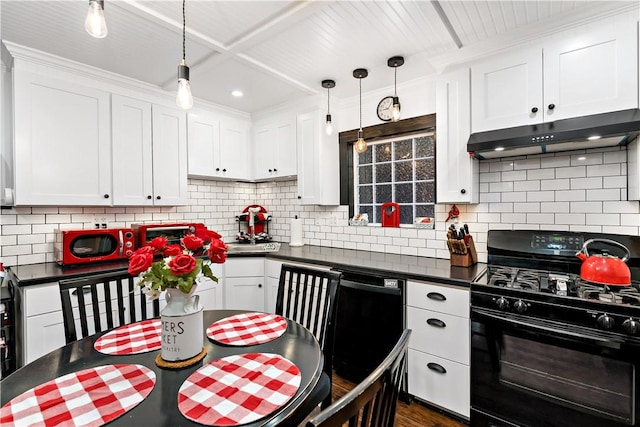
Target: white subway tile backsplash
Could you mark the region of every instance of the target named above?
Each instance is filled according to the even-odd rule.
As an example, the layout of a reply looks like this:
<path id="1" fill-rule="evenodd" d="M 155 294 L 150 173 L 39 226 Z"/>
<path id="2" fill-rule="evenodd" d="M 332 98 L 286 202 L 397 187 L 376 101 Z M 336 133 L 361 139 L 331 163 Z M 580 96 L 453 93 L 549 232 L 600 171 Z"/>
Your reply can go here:
<path id="1" fill-rule="evenodd" d="M 497 192 L 508 192 L 513 191 L 514 187 L 514 183 L 511 181 L 503 181 L 505 182 L 500 182 L 490 183 L 489 187 L 489 191 L 492 193 Z"/>
<path id="2" fill-rule="evenodd" d="M 552 156 L 541 157 L 540 162 L 540 169 L 558 168 L 562 168 L 570 166 L 570 157 L 565 155 L 559 155 L 555 157 Z"/>
<path id="3" fill-rule="evenodd" d="M 603 188 L 603 177 L 593 177 L 589 178 L 571 178 L 571 189 L 598 189 Z"/>
<path id="4" fill-rule="evenodd" d="M 555 171 L 555 176 L 558 178 L 581 178 L 586 176 L 586 166 L 574 166 L 570 167 L 556 168 Z"/>
<path id="5" fill-rule="evenodd" d="M 514 203 L 514 212 L 523 212 L 527 213 L 532 212 L 540 212 L 540 204 L 538 203 Z"/>
<path id="6" fill-rule="evenodd" d="M 574 201 L 586 201 L 586 190 L 569 190 L 567 191 L 556 191 L 555 200 Z"/>
<path id="7" fill-rule="evenodd" d="M 541 185 L 539 180 L 531 180 L 527 181 L 520 181 L 514 182 L 514 186 L 513 191 L 528 191 L 526 192 L 539 191 L 540 189 L 540 185 Z"/>
<path id="8" fill-rule="evenodd" d="M 498 199 L 499 199 L 500 194 L 502 197 L 502 202 L 526 202 L 527 196 L 527 192 L 509 192 L 505 193 L 494 193 L 498 195 Z M 501 200 L 496 200 L 496 201 L 500 201 Z"/>
<path id="9" fill-rule="evenodd" d="M 483 171 L 485 172 L 497 172 L 512 171 L 514 170 L 514 166 L 513 162 L 493 161 L 485 163 L 489 166 L 488 170 Z"/>
<path id="10" fill-rule="evenodd" d="M 604 177 L 603 180 L 603 188 L 617 188 L 626 189 L 627 185 L 627 178 L 626 174 L 621 176 L 616 176 Z"/>
<path id="11" fill-rule="evenodd" d="M 575 154 L 570 156 L 572 166 L 589 165 L 598 165 L 603 163 L 603 153 L 597 152 L 592 153 L 588 154 L 579 153 L 581 154 Z"/>
<path id="12" fill-rule="evenodd" d="M 533 158 L 519 159 L 513 161 L 514 166 L 514 170 L 540 169 L 541 161 L 540 157 L 531 157 Z"/>
<path id="13" fill-rule="evenodd" d="M 527 223 L 542 224 L 555 224 L 554 220 L 555 218 L 554 214 L 550 213 L 527 213 Z"/>
<path id="14" fill-rule="evenodd" d="M 620 225 L 620 214 L 586 214 L 586 225 Z"/>
<path id="15" fill-rule="evenodd" d="M 598 201 L 591 202 L 570 202 L 570 211 L 574 213 L 598 213 L 603 212 L 603 203 Z"/>
<path id="16" fill-rule="evenodd" d="M 621 175 L 621 170 L 619 162 L 618 164 L 601 164 L 597 165 L 587 166 L 587 177 L 602 176 L 617 176 Z"/>
<path id="17" fill-rule="evenodd" d="M 527 179 L 527 171 L 522 170 L 518 171 L 502 172 L 502 181 L 523 181 Z"/>
<path id="18" fill-rule="evenodd" d="M 603 162 L 606 163 L 626 164 L 627 160 L 627 153 L 626 149 L 622 150 L 603 153 Z"/>
<path id="19" fill-rule="evenodd" d="M 546 179 L 540 181 L 540 190 L 544 191 L 549 190 L 570 190 L 570 179 Z"/>
<path id="20" fill-rule="evenodd" d="M 552 191 L 541 191 L 537 192 L 532 192 L 528 193 L 527 198 L 527 202 L 533 202 L 554 201 L 555 199 L 555 193 Z"/>
<path id="21" fill-rule="evenodd" d="M 542 202 L 540 205 L 540 213 L 570 213 L 570 206 L 569 202 L 564 202 L 560 201 L 558 202 Z"/>
<path id="22" fill-rule="evenodd" d="M 591 190 L 587 189 L 586 192 L 586 200 L 589 201 L 599 200 L 602 201 L 621 201 L 621 193 L 620 189 L 595 189 Z"/>
<path id="23" fill-rule="evenodd" d="M 574 225 L 584 225 L 586 222 L 586 214 L 582 213 L 557 213 L 555 216 L 555 223 L 559 224 Z"/>

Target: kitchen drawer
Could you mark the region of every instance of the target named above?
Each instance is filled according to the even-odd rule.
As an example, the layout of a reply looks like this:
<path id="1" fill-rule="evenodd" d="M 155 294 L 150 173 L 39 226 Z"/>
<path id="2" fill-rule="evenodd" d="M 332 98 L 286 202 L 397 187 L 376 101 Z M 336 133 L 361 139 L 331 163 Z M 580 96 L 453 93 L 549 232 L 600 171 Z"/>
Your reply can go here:
<path id="1" fill-rule="evenodd" d="M 224 265 L 224 277 L 264 277 L 264 268 L 265 259 L 262 257 L 253 257 L 251 258 L 243 258 L 227 259 Z"/>
<path id="2" fill-rule="evenodd" d="M 469 366 L 433 356 L 410 348 L 408 352 L 408 391 L 415 397 L 468 418 L 470 414 L 470 371 Z M 434 369 L 443 369 L 445 373 L 440 373 Z M 413 341 L 414 335 L 410 337 Z"/>
<path id="3" fill-rule="evenodd" d="M 470 348 L 470 319 L 412 307 L 407 307 L 407 327 L 413 331 L 409 347 L 447 359 L 468 365 Z"/>
<path id="4" fill-rule="evenodd" d="M 445 285 L 441 285 L 424 282 L 407 281 L 407 305 L 462 317 L 469 317 L 469 289 L 453 287 Z"/>
<path id="5" fill-rule="evenodd" d="M 61 301 L 58 283 L 48 283 L 40 285 L 35 285 L 22 288 L 22 291 L 24 295 L 24 315 L 28 317 L 61 310 Z"/>

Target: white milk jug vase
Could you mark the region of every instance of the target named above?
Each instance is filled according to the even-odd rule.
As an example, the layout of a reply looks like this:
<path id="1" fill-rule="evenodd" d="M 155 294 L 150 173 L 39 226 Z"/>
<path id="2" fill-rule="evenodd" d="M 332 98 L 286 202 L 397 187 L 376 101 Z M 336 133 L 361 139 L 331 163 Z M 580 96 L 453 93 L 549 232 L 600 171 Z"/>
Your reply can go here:
<path id="1" fill-rule="evenodd" d="M 194 284 L 188 295 L 176 288 L 170 288 L 165 291 L 165 297 L 167 304 L 161 311 L 162 335 L 161 357 L 166 361 L 180 361 L 189 359 L 201 353 L 203 346 L 204 335 L 203 316 L 203 307 L 199 305 L 199 296 L 194 294 L 197 286 Z"/>

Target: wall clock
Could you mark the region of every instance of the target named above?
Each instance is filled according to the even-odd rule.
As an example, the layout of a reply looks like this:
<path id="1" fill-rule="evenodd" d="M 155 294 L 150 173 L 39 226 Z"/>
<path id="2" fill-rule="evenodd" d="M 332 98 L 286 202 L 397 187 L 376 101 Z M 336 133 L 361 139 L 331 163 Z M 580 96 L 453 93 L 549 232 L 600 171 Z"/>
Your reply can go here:
<path id="1" fill-rule="evenodd" d="M 391 96 L 387 96 L 382 99 L 379 103 L 377 107 L 377 115 L 381 121 L 391 121 L 392 117 L 393 97 Z"/>

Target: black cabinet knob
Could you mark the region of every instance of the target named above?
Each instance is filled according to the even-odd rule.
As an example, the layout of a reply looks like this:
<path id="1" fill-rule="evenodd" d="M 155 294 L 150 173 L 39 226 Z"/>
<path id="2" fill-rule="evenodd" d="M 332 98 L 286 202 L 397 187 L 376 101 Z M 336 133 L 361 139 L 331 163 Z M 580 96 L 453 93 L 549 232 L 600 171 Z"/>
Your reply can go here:
<path id="1" fill-rule="evenodd" d="M 538 112 L 538 108 L 537 107 L 533 107 L 531 110 L 532 113 L 536 113 Z"/>
<path id="2" fill-rule="evenodd" d="M 161 196 L 157 195 L 159 196 L 156 196 L 156 199 L 159 200 L 161 199 Z"/>
<path id="3" fill-rule="evenodd" d="M 220 171 L 220 168 L 217 168 L 215 169 L 217 173 L 218 172 Z"/>
<path id="4" fill-rule="evenodd" d="M 223 168 L 223 172 L 227 172 L 226 168 Z"/>
<path id="5" fill-rule="evenodd" d="M 109 194 L 104 194 L 103 198 L 104 197 L 106 199 L 108 199 L 110 197 Z"/>
<path id="6" fill-rule="evenodd" d="M 555 104 L 549 104 L 548 107 L 549 110 L 553 110 L 555 108 Z"/>
<path id="7" fill-rule="evenodd" d="M 466 189 L 461 189 L 460 192 L 462 194 L 466 194 Z"/>
<path id="8" fill-rule="evenodd" d="M 303 197 L 299 196 L 296 198 L 300 199 Z"/>
<path id="9" fill-rule="evenodd" d="M 277 169 L 275 168 L 272 170 L 275 172 L 277 172 Z"/>
<path id="10" fill-rule="evenodd" d="M 148 194 L 147 199 L 151 200 L 149 199 L 152 199 L 152 197 L 153 196 L 149 195 Z"/>
<path id="11" fill-rule="evenodd" d="M 261 288 L 262 288 L 262 284 L 258 284 L 258 287 Z"/>
<path id="12" fill-rule="evenodd" d="M 268 172 L 271 173 L 272 171 L 272 169 L 268 169 Z"/>

